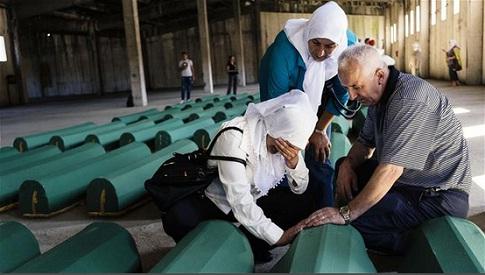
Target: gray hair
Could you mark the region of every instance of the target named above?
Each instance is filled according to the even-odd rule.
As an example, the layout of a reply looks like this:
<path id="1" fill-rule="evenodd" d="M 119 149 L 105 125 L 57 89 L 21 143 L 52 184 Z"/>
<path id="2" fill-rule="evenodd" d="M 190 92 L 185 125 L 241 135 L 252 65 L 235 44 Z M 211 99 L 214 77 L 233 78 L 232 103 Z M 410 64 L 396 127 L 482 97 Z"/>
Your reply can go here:
<path id="1" fill-rule="evenodd" d="M 355 45 L 350 47 L 349 47 L 341 53 L 338 59 L 338 64 L 339 70 L 347 72 L 352 68 L 349 66 L 357 64 L 366 75 L 371 73 L 378 69 L 388 67 L 377 50 L 373 47 L 366 45 Z"/>

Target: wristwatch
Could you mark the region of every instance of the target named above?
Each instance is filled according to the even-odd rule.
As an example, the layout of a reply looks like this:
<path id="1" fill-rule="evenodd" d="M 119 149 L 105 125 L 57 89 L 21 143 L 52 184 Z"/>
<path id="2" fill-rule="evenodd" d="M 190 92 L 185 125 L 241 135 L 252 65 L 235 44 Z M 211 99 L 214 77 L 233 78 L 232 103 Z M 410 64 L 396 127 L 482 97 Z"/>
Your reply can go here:
<path id="1" fill-rule="evenodd" d="M 341 215 L 345 222 L 345 224 L 350 224 L 351 220 L 350 209 L 348 205 L 346 205 L 339 208 L 339 210 L 340 215 Z"/>

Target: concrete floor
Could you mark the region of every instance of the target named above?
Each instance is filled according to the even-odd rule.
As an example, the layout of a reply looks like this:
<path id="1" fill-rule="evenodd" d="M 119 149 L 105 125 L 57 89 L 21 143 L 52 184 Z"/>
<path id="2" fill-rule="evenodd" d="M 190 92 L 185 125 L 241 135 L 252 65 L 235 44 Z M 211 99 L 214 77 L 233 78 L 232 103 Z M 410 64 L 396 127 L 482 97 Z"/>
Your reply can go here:
<path id="1" fill-rule="evenodd" d="M 0 146 L 11 146 L 15 137 L 71 126 L 80 123 L 90 121 L 100 124 L 108 123 L 113 117 L 141 111 L 150 108 L 158 108 L 162 110 L 164 106 L 178 103 L 179 96 L 177 91 L 149 93 L 150 104 L 146 107 L 125 108 L 126 96 L 117 95 L 107 97 L 83 99 L 68 99 L 0 109 Z M 0 220 L 14 220 L 25 224 L 34 234 L 40 243 L 41 251 L 45 252 L 78 232 L 91 222 L 102 220 L 116 222 L 129 230 L 136 242 L 142 258 L 143 271 L 148 271 L 174 244 L 173 240 L 164 233 L 159 217 L 159 211 L 152 202 L 138 208 L 119 218 L 93 218 L 88 216 L 84 205 L 80 205 L 69 211 L 48 219 L 28 219 L 21 217 L 17 209 L 0 214 Z M 472 172 L 474 182 L 470 198 L 470 218 L 483 229 L 485 228 L 485 86 L 472 86 L 450 87 L 448 82 L 429 80 L 434 85 L 440 88 L 447 95 L 454 107 L 463 109 L 456 109 L 458 117 L 462 123 L 470 149 Z M 269 270 L 284 253 L 287 248 L 278 248 L 273 253 L 277 258 L 268 264 L 256 266 L 256 271 L 261 272 Z M 251 85 L 239 90 L 253 93 L 258 90 L 258 85 Z M 194 90 L 191 98 L 195 98 L 205 95 L 202 90 Z M 215 94 L 224 94 L 224 88 L 216 88 Z"/>

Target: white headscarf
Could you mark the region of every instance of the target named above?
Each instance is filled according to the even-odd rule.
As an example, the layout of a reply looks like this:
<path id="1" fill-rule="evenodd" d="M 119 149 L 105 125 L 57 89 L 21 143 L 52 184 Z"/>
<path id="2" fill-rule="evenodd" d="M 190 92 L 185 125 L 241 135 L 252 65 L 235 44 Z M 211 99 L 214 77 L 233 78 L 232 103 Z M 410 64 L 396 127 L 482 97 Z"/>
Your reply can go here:
<path id="1" fill-rule="evenodd" d="M 453 50 L 453 47 L 457 46 L 457 44 L 456 40 L 452 39 L 450 40 L 449 40 L 448 44 L 449 48 L 448 46 L 448 50 L 449 52 L 452 48 Z"/>
<path id="2" fill-rule="evenodd" d="M 325 82 L 336 75 L 338 71 L 337 61 L 339 56 L 347 46 L 347 33 L 348 23 L 346 14 L 339 5 L 332 1 L 327 3 L 315 10 L 310 19 L 291 19 L 287 21 L 284 30 L 289 40 L 298 51 L 306 65 L 306 71 L 303 84 L 303 89 L 308 95 L 313 109 L 316 113 L 321 101 L 322 94 Z M 315 38 L 326 38 L 338 44 L 337 48 L 332 52 L 331 56 L 323 61 L 318 62 L 313 59 L 308 49 L 308 41 Z"/>
<path id="3" fill-rule="evenodd" d="M 291 90 L 291 91 L 271 100 L 256 104 L 250 103 L 243 118 L 247 123 L 243 130 L 243 140 L 242 144 L 247 146 L 247 148 L 240 148 L 248 152 L 248 160 L 254 167 L 254 183 L 261 191 L 262 195 L 266 195 L 270 189 L 278 185 L 285 175 L 285 160 L 281 154 L 272 154 L 267 151 L 266 138 L 267 134 L 275 138 L 283 138 L 300 149 L 304 149 L 317 121 L 316 114 L 311 111 L 311 105 L 308 96 L 300 90 Z"/>

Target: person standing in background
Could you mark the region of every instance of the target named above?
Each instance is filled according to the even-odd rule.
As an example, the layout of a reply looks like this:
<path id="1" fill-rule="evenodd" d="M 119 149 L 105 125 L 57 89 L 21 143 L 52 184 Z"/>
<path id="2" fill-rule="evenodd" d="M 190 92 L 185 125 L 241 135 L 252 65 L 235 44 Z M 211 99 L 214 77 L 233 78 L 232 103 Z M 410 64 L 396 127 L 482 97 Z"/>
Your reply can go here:
<path id="1" fill-rule="evenodd" d="M 446 60 L 448 68 L 450 78 L 452 86 L 459 86 L 460 82 L 458 77 L 457 72 L 458 71 L 462 70 L 462 65 L 460 55 L 460 48 L 457 44 L 456 40 L 451 39 L 450 41 L 449 39 L 449 45 L 448 50 L 442 49 L 443 53 L 444 51 L 446 55 Z"/>
<path id="2" fill-rule="evenodd" d="M 235 95 L 237 94 L 238 74 L 238 70 L 235 56 L 231 55 L 230 57 L 229 55 L 228 61 L 226 66 L 226 70 L 228 74 L 228 82 L 227 94 L 228 96 L 231 92 L 231 87 L 233 91 L 234 96 Z"/>
<path id="3" fill-rule="evenodd" d="M 178 65 L 180 73 L 181 73 L 181 102 L 179 103 L 183 103 L 190 100 L 190 95 L 192 87 L 193 82 L 195 79 L 194 75 L 195 75 L 192 61 L 189 57 L 188 53 L 184 51 L 184 52 L 181 53 L 182 57 L 182 60 L 180 60 Z"/>

